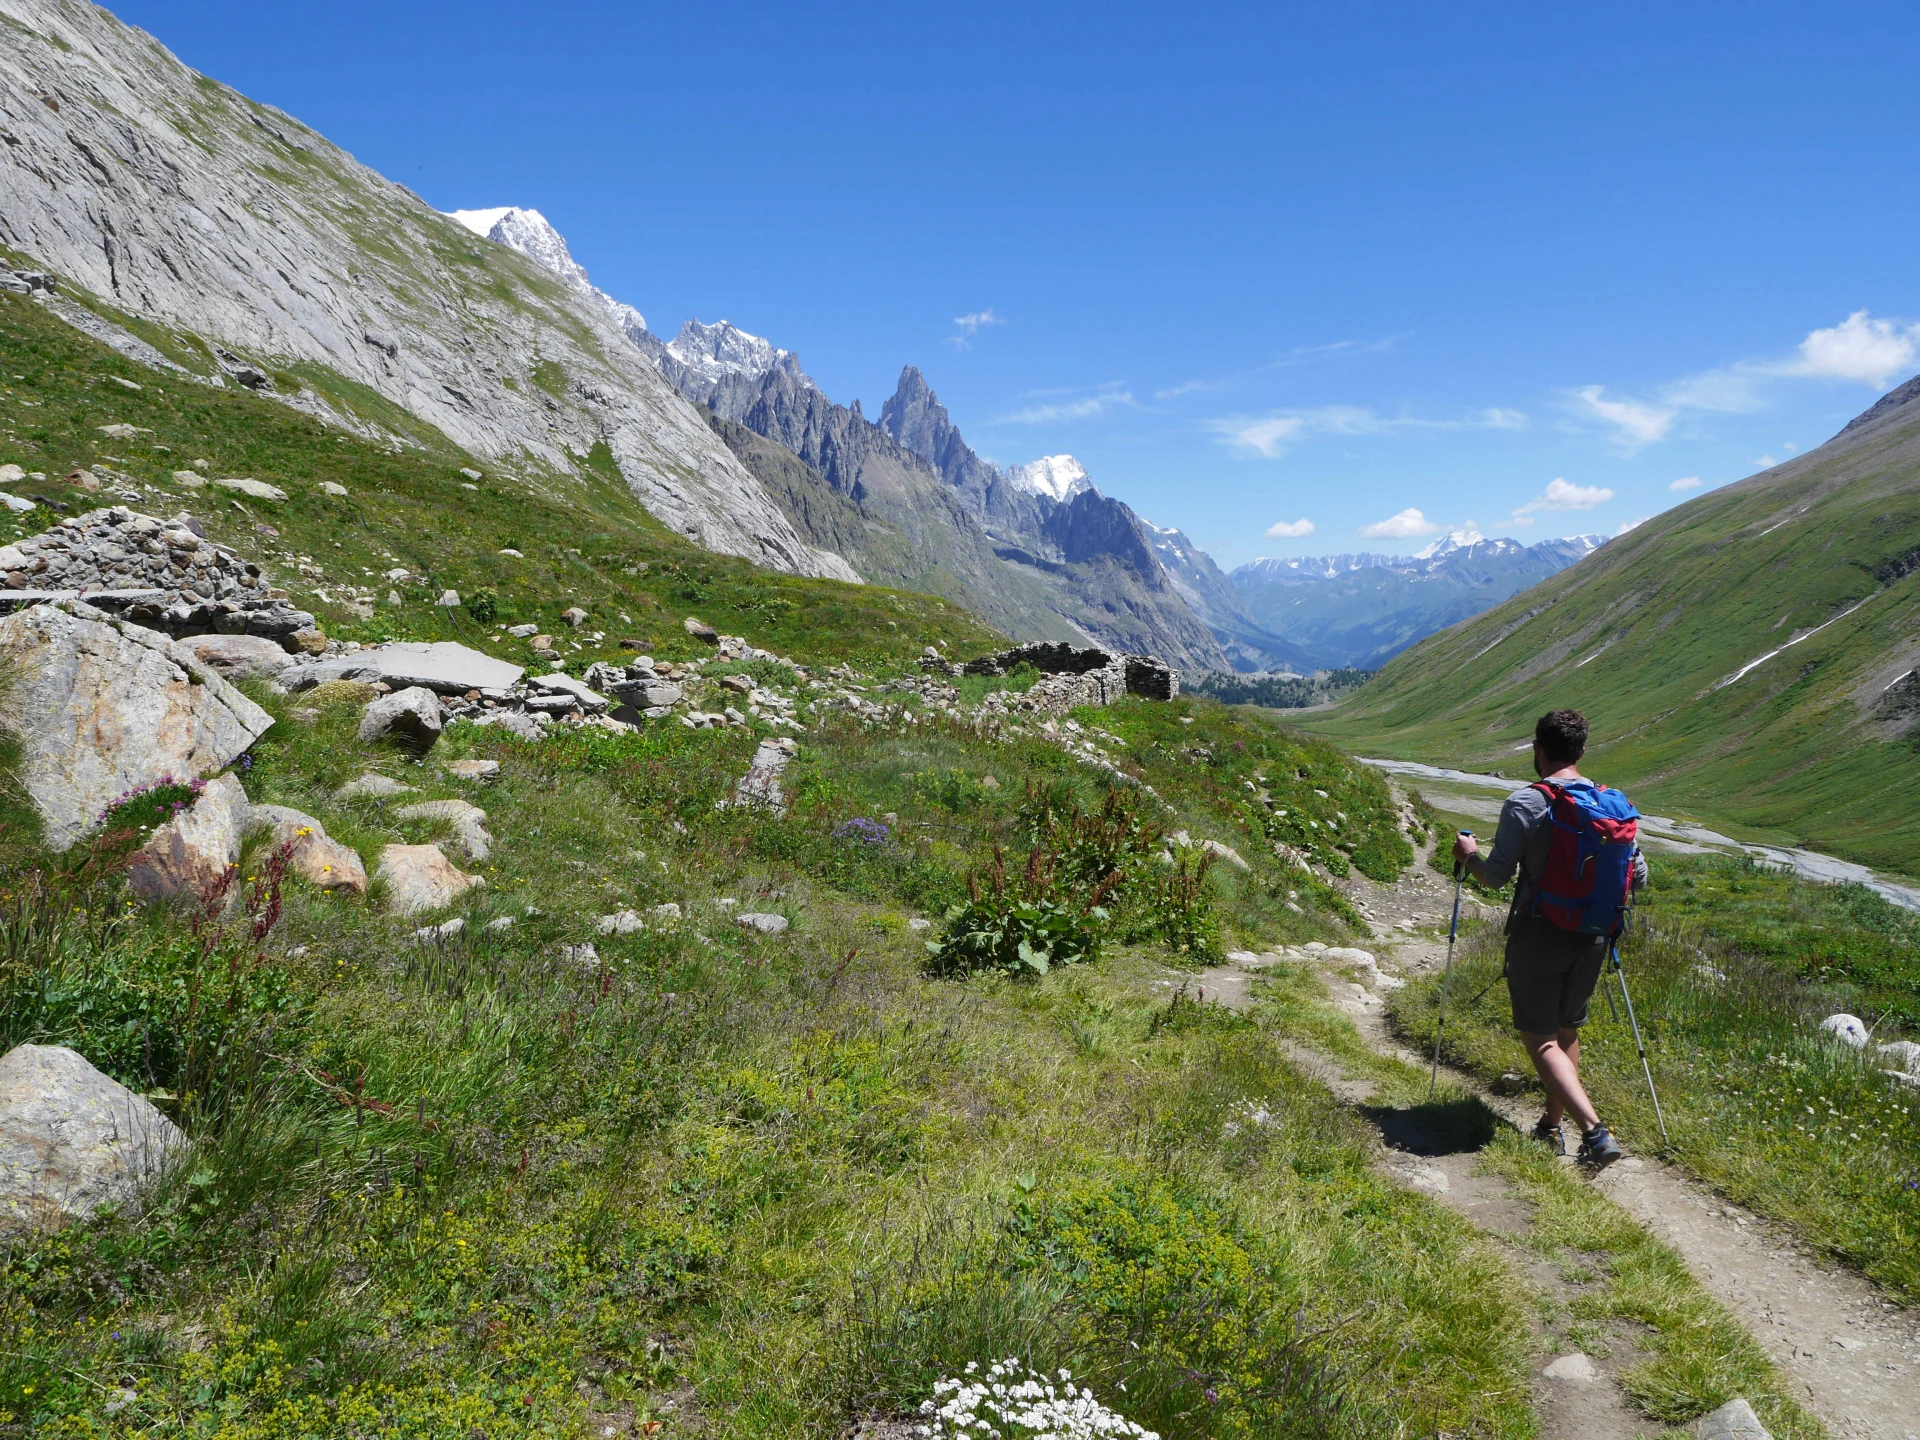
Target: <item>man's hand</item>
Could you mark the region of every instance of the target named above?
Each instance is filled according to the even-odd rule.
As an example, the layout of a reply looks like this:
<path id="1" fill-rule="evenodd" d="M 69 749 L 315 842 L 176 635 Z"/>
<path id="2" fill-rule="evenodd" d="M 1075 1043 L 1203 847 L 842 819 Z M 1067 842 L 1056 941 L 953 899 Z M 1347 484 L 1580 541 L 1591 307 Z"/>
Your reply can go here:
<path id="1" fill-rule="evenodd" d="M 1472 873 L 1477 867 L 1479 856 L 1477 841 L 1470 833 L 1460 832 L 1456 837 L 1453 849 L 1454 866 L 1456 874 L 1464 869 Z"/>

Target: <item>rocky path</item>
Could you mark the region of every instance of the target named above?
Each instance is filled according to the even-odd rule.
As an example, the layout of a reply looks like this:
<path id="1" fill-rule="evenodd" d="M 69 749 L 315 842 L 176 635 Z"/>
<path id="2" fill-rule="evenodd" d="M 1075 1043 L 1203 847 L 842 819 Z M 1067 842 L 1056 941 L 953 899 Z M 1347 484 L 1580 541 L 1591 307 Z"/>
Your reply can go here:
<path id="1" fill-rule="evenodd" d="M 1682 1257 L 1700 1284 L 1746 1326 L 1833 1435 L 1851 1440 L 1920 1440 L 1920 1316 L 1891 1302 L 1869 1281 L 1810 1249 L 1784 1228 L 1738 1209 L 1675 1166 L 1631 1156 L 1594 1183 Z M 1385 1165 L 1404 1182 L 1435 1195 L 1503 1243 L 1516 1267 L 1549 1294 L 1568 1288 L 1551 1263 L 1513 1243 L 1527 1232 L 1527 1209 L 1498 1178 L 1482 1175 L 1471 1153 L 1424 1154 L 1419 1134 L 1397 1134 L 1390 1116 L 1381 1118 Z M 1351 892 L 1373 927 L 1379 973 L 1390 977 L 1434 972 L 1444 963 L 1451 885 L 1422 861 L 1389 887 L 1356 877 Z M 1634 1362 L 1630 1336 L 1610 1342 L 1611 1356 L 1596 1359 L 1565 1351 L 1543 1365 L 1535 1383 L 1545 1434 L 1573 1439 L 1638 1434 L 1648 1424 L 1629 1413 L 1611 1376 Z M 1354 983 L 1369 973 L 1320 960 L 1332 994 L 1377 1051 L 1421 1064 L 1387 1029 L 1379 992 L 1384 982 Z M 1197 978 L 1207 998 L 1235 1007 L 1249 1004 L 1250 969 L 1227 965 Z M 1349 1079 L 1328 1058 L 1300 1048 L 1295 1057 L 1348 1103 L 1365 1104 L 1372 1084 Z M 1449 1070 L 1449 1077 L 1519 1129 L 1537 1119 L 1537 1099 L 1505 1099 L 1485 1092 L 1473 1077 Z M 1543 1321 L 1542 1348 L 1556 1349 L 1562 1338 Z"/>

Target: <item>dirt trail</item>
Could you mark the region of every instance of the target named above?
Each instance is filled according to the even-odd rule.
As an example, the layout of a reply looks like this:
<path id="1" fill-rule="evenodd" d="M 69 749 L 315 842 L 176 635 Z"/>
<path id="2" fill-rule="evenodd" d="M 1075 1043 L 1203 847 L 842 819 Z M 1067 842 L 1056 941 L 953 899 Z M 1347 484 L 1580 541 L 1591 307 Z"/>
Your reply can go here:
<path id="1" fill-rule="evenodd" d="M 1631 1156 L 1594 1183 L 1679 1254 L 1701 1285 L 1743 1324 L 1796 1386 L 1803 1404 L 1844 1440 L 1920 1440 L 1920 1316 L 1891 1302 L 1871 1282 L 1810 1249 L 1784 1228 L 1731 1206 L 1707 1186 L 1668 1164 Z M 1379 970 L 1388 975 L 1430 973 L 1443 965 L 1451 886 L 1421 861 L 1389 887 L 1356 877 L 1351 893 L 1373 926 Z M 1472 1154 L 1419 1156 L 1419 1138 L 1388 1135 L 1389 1164 L 1406 1182 L 1429 1191 L 1497 1236 L 1524 1233 L 1526 1209 L 1493 1178 L 1476 1175 Z M 1649 1423 L 1630 1416 L 1612 1383 L 1553 1380 L 1542 1374 L 1538 1382 L 1547 1434 L 1577 1440 L 1640 1433 Z M 1335 965 L 1323 965 L 1332 993 L 1376 1050 L 1420 1063 L 1387 1029 L 1377 989 L 1359 985 Z M 1506 1099 L 1488 1094 L 1471 1076 L 1448 1070 L 1455 1083 L 1480 1094 L 1491 1109 L 1523 1130 L 1537 1118 L 1538 1098 Z M 1230 1005 L 1248 1004 L 1248 970 L 1230 965 L 1199 977 L 1208 996 Z M 1347 1079 L 1325 1058 L 1303 1049 L 1297 1058 L 1320 1073 L 1347 1103 L 1363 1104 L 1372 1087 Z M 1545 1287 L 1566 1288 L 1551 1266 L 1516 1250 L 1515 1264 Z M 1617 1343 L 1613 1359 L 1594 1361 L 1597 1382 L 1610 1382 L 1613 1370 L 1633 1362 Z"/>

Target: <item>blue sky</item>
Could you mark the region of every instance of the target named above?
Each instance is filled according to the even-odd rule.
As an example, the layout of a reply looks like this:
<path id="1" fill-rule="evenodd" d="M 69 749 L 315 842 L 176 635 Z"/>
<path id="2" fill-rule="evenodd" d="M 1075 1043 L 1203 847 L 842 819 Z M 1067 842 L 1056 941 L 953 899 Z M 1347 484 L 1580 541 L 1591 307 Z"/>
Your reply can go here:
<path id="1" fill-rule="evenodd" d="M 685 317 L 726 318 L 793 350 L 830 396 L 877 412 L 905 361 L 920 364 L 976 449 L 1003 464 L 1071 451 L 1101 485 L 1159 524 L 1180 526 L 1227 567 L 1260 555 L 1415 549 L 1432 527 L 1464 523 L 1525 538 L 1609 531 L 1818 444 L 1920 364 L 1920 273 L 1914 260 L 1920 9 L 1884 4 L 1328 5 L 654 5 L 125 0 L 114 8 L 200 69 L 287 110 L 440 208 L 524 204 L 548 215 L 597 282 L 669 335 Z"/>

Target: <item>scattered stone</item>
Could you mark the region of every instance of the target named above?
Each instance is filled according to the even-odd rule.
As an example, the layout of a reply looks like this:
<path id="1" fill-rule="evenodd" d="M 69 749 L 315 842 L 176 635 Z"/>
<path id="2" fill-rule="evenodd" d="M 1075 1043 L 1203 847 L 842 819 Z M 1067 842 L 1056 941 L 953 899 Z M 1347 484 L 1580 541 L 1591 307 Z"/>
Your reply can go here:
<path id="1" fill-rule="evenodd" d="M 88 1218 L 108 1204 L 125 1204 L 161 1172 L 169 1157 L 186 1146 L 186 1136 L 149 1101 L 106 1076 L 75 1051 L 64 1046 L 19 1045 L 0 1058 L 0 1229 L 14 1231 Z"/>
<path id="2" fill-rule="evenodd" d="M 666 902 L 652 907 L 651 914 L 658 920 L 666 922 L 677 922 L 682 919 L 682 908 L 677 902 Z"/>
<path id="3" fill-rule="evenodd" d="M 561 618 L 569 627 L 577 629 L 585 623 L 589 617 L 589 613 L 581 607 L 573 606 L 562 612 Z"/>
<path id="4" fill-rule="evenodd" d="M 388 844 L 382 848 L 374 879 L 385 886 L 387 907 L 399 915 L 409 915 L 442 908 L 452 903 L 468 890 L 485 884 L 481 878 L 460 872 L 443 854 L 437 845 Z"/>
<path id="5" fill-rule="evenodd" d="M 512 916 L 501 916 L 487 922 L 483 928 L 487 931 L 493 933 L 499 933 L 511 929 L 516 919 Z"/>
<path id="6" fill-rule="evenodd" d="M 587 714 L 602 714 L 612 702 L 581 681 L 558 672 L 529 679 L 528 688 L 553 696 L 565 696 L 571 698 Z"/>
<path id="7" fill-rule="evenodd" d="M 734 917 L 737 924 L 763 934 L 779 934 L 788 929 L 790 923 L 786 917 L 776 914 L 767 913 L 745 912 Z"/>
<path id="8" fill-rule="evenodd" d="M 478 782 L 491 781 L 501 769 L 498 759 L 456 759 L 445 763 L 442 768 L 456 778 Z"/>
<path id="9" fill-rule="evenodd" d="M 375 773 L 366 773 L 338 788 L 333 794 L 333 798 L 338 801 L 367 797 L 374 798 L 388 798 L 404 794 L 417 793 L 415 788 L 383 775 Z"/>
<path id="10" fill-rule="evenodd" d="M 177 642 L 225 679 L 233 680 L 259 675 L 275 677 L 294 660 L 280 642 L 258 635 L 216 633 L 188 637 Z"/>
<path id="11" fill-rule="evenodd" d="M 418 928 L 413 932 L 416 939 L 425 942 L 446 942 L 460 935 L 466 927 L 466 921 L 462 918 L 456 917 L 440 924 Z"/>
<path id="12" fill-rule="evenodd" d="M 536 634 L 529 642 L 531 649 L 542 652 L 551 652 L 557 647 L 553 636 L 545 634 Z"/>
<path id="13" fill-rule="evenodd" d="M 1328 948 L 1322 945 L 1311 944 L 1305 948 L 1319 950 L 1323 958 L 1336 963 L 1358 965 L 1370 969 L 1378 968 L 1376 957 L 1370 952 L 1354 947 L 1342 947 Z"/>
<path id="14" fill-rule="evenodd" d="M 459 472 L 461 476 L 471 481 L 477 482 L 483 478 L 482 472 L 468 467 L 463 467 Z"/>
<path id="15" fill-rule="evenodd" d="M 1876 1049 L 1878 1055 L 1892 1062 L 1896 1068 L 1911 1072 L 1920 1072 L 1920 1044 L 1912 1041 L 1897 1041 L 1878 1045 Z"/>
<path id="16" fill-rule="evenodd" d="M 496 553 L 500 555 L 515 558 L 524 558 L 524 553 L 516 548 L 508 547 L 502 547 Z"/>
<path id="17" fill-rule="evenodd" d="M 1543 1373 L 1548 1379 L 1582 1382 L 1593 1382 L 1597 1377 L 1597 1371 L 1590 1357 L 1577 1351 L 1556 1359 L 1546 1366 Z"/>
<path id="18" fill-rule="evenodd" d="M 447 719 L 445 707 L 434 692 L 422 686 L 413 686 L 378 698 L 368 704 L 363 712 L 358 729 L 358 738 L 364 742 L 390 738 L 419 749 L 429 748 L 439 738 Z"/>
<path id="19" fill-rule="evenodd" d="M 286 637 L 294 650 L 305 655 L 314 655 L 323 654 L 328 648 L 327 636 L 317 628 L 306 628 L 294 632 Z"/>
<path id="20" fill-rule="evenodd" d="M 918 916 L 907 920 L 907 925 L 910 930 L 918 932 L 927 930 L 932 927 L 932 921 Z"/>
<path id="21" fill-rule="evenodd" d="M 320 820 L 290 807 L 260 805 L 252 807 L 248 822 L 248 829 L 269 828 L 268 843 L 274 848 L 291 845 L 289 861 L 293 873 L 322 890 L 343 890 L 364 896 L 369 885 L 363 862 L 354 849 L 328 837 Z"/>
<path id="22" fill-rule="evenodd" d="M 715 629 L 694 617 L 690 616 L 683 621 L 683 627 L 686 633 L 708 644 L 718 645 L 721 637 Z"/>
<path id="23" fill-rule="evenodd" d="M 1745 1398 L 1737 1397 L 1694 1422 L 1693 1429 L 1699 1440 L 1772 1440 L 1772 1436 L 1759 1419 Z"/>
<path id="24" fill-rule="evenodd" d="M 36 605 L 0 619 L 0 648 L 17 674 L 11 691 L 9 726 L 20 739 L 19 779 L 44 819 L 47 844 L 64 851 L 122 794 L 169 779 L 192 779 L 229 764 L 273 724 L 271 717 L 183 647 L 159 633 L 110 617 L 82 601 L 62 601 Z"/>
<path id="25" fill-rule="evenodd" d="M 600 962 L 596 948 L 592 942 L 582 942 L 577 944 L 563 944 L 558 947 L 557 954 L 564 961 L 578 965 L 587 970 L 596 970 Z"/>
<path id="26" fill-rule="evenodd" d="M 143 900 L 156 901 L 202 896 L 221 883 L 238 859 L 250 807 L 237 777 L 228 774 L 208 783 L 188 811 L 155 829 L 145 844 L 130 857 L 126 872 L 129 888 Z"/>
<path id="27" fill-rule="evenodd" d="M 450 588 L 443 591 L 434 603 L 438 608 L 458 608 L 462 603 L 462 599 L 457 591 Z"/>
<path id="28" fill-rule="evenodd" d="M 537 741 L 544 738 L 546 716 L 509 710 L 498 710 L 484 713 L 472 719 L 472 723 L 479 726 L 496 726 L 524 741 Z"/>
<path id="29" fill-rule="evenodd" d="M 1250 871 L 1251 867 L 1238 852 L 1222 843 L 1209 839 L 1199 841 L 1199 847 L 1202 851 L 1228 863 L 1241 871 Z"/>
<path id="30" fill-rule="evenodd" d="M 126 440 L 137 440 L 142 433 L 152 433 L 151 430 L 146 430 L 128 423 L 113 423 L 95 427 L 98 433 L 113 439 Z"/>
<path id="31" fill-rule="evenodd" d="M 26 479 L 27 473 L 24 468 L 17 464 L 9 463 L 0 466 L 0 484 L 13 484 Z"/>
<path id="32" fill-rule="evenodd" d="M 452 830 L 454 839 L 470 860 L 478 864 L 490 858 L 492 838 L 482 825 L 487 816 L 485 811 L 463 800 L 447 799 L 409 804 L 394 810 L 394 817 L 401 820 L 419 820 L 447 824 Z"/>
<path id="33" fill-rule="evenodd" d="M 723 687 L 731 690 L 741 695 L 748 695 L 755 687 L 754 683 L 750 676 L 740 674 L 730 674 L 719 677 L 719 684 Z"/>
<path id="34" fill-rule="evenodd" d="M 1264 964 L 1264 957 L 1254 952 L 1243 950 L 1226 951 L 1225 958 L 1228 962 L 1245 967 L 1256 968 Z"/>
<path id="35" fill-rule="evenodd" d="M 508 627 L 505 633 L 518 638 L 527 638 L 537 633 L 539 629 L 538 623 L 526 623 Z"/>
<path id="36" fill-rule="evenodd" d="M 203 489 L 206 484 L 205 478 L 193 471 L 187 470 L 177 470 L 172 473 L 171 478 L 175 484 L 190 490 L 196 490 Z"/>
<path id="37" fill-rule="evenodd" d="M 210 481 L 214 488 L 245 495 L 258 500 L 277 502 L 285 502 L 288 498 L 287 492 L 274 485 L 248 478 L 223 478 Z"/>
<path id="38" fill-rule="evenodd" d="M 347 487 L 336 482 L 330 481 L 322 481 L 319 488 L 323 494 L 336 497 L 346 497 L 350 493 Z"/>
<path id="39" fill-rule="evenodd" d="M 1836 1013 L 1823 1020 L 1819 1028 L 1834 1039 L 1854 1049 L 1862 1049 L 1870 1042 L 1870 1032 L 1862 1020 L 1852 1014 Z"/>
<path id="40" fill-rule="evenodd" d="M 636 912 L 630 909 L 626 909 L 600 917 L 597 923 L 598 933 L 623 935 L 641 931 L 646 928 L 644 919 Z"/>
<path id="41" fill-rule="evenodd" d="M 777 814 L 784 814 L 786 809 L 785 797 L 780 784 L 781 773 L 796 753 L 797 743 L 789 737 L 773 737 L 760 741 L 746 774 L 734 785 L 733 805 L 768 809 Z"/>
<path id="42" fill-rule="evenodd" d="M 336 678 L 379 680 L 397 689 L 421 685 L 440 694 L 461 695 L 471 690 L 508 690 L 526 674 L 523 668 L 454 642 L 395 642 L 338 656 L 305 666 L 285 679 L 290 688 L 300 689 Z"/>
<path id="43" fill-rule="evenodd" d="M 1492 1089 L 1495 1094 L 1504 1097 L 1513 1097 L 1524 1093 L 1528 1086 L 1528 1080 L 1517 1072 L 1504 1072 L 1493 1082 Z"/>

